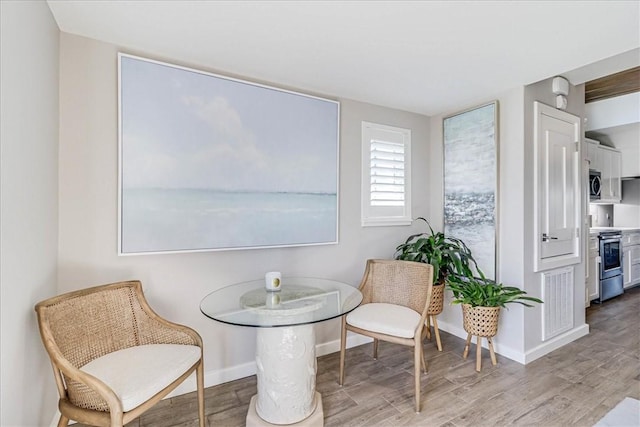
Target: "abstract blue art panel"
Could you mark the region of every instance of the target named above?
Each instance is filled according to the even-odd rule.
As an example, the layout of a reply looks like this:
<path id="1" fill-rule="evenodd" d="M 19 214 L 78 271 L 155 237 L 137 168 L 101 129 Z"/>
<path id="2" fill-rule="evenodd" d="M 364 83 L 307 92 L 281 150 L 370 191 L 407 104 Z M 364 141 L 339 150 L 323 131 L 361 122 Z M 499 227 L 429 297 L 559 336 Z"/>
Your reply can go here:
<path id="1" fill-rule="evenodd" d="M 451 116 L 444 119 L 444 231 L 446 235 L 461 239 L 469 246 L 480 268 L 488 278 L 495 279 L 496 257 L 496 215 L 498 153 L 497 128 L 497 101 L 489 104 Z"/>
<path id="2" fill-rule="evenodd" d="M 339 103 L 334 101 L 123 54 L 119 54 L 120 186 L 119 254 L 133 254 L 256 248 L 337 243 L 338 238 L 338 198 Z"/>

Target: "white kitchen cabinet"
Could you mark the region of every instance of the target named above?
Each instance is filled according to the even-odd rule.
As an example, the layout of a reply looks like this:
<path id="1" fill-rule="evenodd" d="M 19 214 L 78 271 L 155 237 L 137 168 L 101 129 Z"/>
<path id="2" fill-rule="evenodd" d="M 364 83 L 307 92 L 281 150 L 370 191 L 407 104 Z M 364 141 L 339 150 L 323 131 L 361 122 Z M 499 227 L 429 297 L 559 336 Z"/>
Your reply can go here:
<path id="1" fill-rule="evenodd" d="M 610 200 L 614 202 L 621 202 L 621 153 L 617 151 L 605 149 L 608 153 L 606 157 L 610 163 L 609 167 L 610 173 L 609 177 L 610 181 L 609 183 L 610 185 L 609 191 L 610 195 Z"/>
<path id="2" fill-rule="evenodd" d="M 594 170 L 601 171 L 600 163 L 599 158 L 599 142 L 597 141 L 585 138 L 587 149 L 587 158 L 589 162 L 589 168 Z"/>
<path id="3" fill-rule="evenodd" d="M 635 285 L 640 284 L 640 232 L 625 232 L 622 239 L 623 257 L 623 283 L 624 289 Z"/>
<path id="4" fill-rule="evenodd" d="M 585 303 L 588 307 L 591 301 L 599 298 L 599 270 L 600 266 L 599 247 L 599 241 L 597 236 L 591 236 L 589 239 L 589 255 L 587 261 L 587 278 L 586 276 L 587 297 Z"/>
<path id="5" fill-rule="evenodd" d="M 601 194 L 600 203 L 620 203 L 621 199 L 621 154 L 618 150 L 600 145 L 597 141 L 593 140 L 585 139 L 587 143 L 587 156 L 589 160 L 589 168 L 596 170 L 601 172 Z"/>

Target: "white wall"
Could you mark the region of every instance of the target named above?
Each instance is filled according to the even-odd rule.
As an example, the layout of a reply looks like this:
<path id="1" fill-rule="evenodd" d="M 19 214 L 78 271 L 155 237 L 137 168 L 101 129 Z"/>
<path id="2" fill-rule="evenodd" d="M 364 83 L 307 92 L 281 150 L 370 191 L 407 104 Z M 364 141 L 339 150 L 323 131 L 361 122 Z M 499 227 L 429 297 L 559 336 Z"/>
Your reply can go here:
<path id="1" fill-rule="evenodd" d="M 33 308 L 35 303 L 57 292 L 58 197 L 57 172 L 58 142 L 58 28 L 45 1 L 16 2 L 2 1 L 0 5 L 0 58 L 1 70 L 0 145 L 1 149 L 0 164 L 1 180 L 0 189 L 1 217 L 0 221 L 1 357 L 0 426 L 37 426 L 48 425 L 55 410 L 57 399 L 50 365 L 40 340 Z"/>
<path id="2" fill-rule="evenodd" d="M 161 314 L 172 320 L 194 327 L 204 338 L 206 382 L 212 384 L 251 374 L 253 369 L 255 331 L 249 328 L 232 327 L 209 320 L 199 312 L 199 301 L 207 294 L 223 286 L 237 282 L 262 277 L 265 271 L 280 270 L 286 275 L 303 275 L 331 278 L 358 285 L 367 257 L 392 258 L 395 247 L 414 231 L 413 227 L 384 227 L 362 228 L 360 222 L 360 131 L 363 120 L 412 129 L 414 216 L 425 215 L 430 201 L 427 161 L 429 133 L 429 117 L 345 100 L 341 102 L 340 185 L 340 244 L 327 246 L 117 257 L 117 160 L 118 146 L 117 123 L 117 46 L 62 33 L 60 51 L 61 72 L 60 149 L 60 201 L 59 291 L 63 292 L 92 285 L 133 278 L 141 279 L 151 305 Z M 327 351 L 338 350 L 335 341 L 339 336 L 338 320 L 317 325 L 317 338 Z M 178 59 L 154 58 L 184 65 Z M 126 52 L 144 56 L 144 52 Z"/>

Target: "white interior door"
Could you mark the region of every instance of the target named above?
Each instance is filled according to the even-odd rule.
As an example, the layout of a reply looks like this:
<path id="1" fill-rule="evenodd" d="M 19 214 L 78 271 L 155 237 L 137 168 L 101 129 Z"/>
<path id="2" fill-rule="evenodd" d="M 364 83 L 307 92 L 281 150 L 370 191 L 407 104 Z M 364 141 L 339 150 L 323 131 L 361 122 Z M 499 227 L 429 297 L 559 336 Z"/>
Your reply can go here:
<path id="1" fill-rule="evenodd" d="M 580 175 L 579 141 L 580 118 L 536 102 L 536 139 L 537 155 L 536 164 L 537 186 L 537 246 L 538 260 L 562 260 L 550 267 L 573 264 L 579 261 Z"/>

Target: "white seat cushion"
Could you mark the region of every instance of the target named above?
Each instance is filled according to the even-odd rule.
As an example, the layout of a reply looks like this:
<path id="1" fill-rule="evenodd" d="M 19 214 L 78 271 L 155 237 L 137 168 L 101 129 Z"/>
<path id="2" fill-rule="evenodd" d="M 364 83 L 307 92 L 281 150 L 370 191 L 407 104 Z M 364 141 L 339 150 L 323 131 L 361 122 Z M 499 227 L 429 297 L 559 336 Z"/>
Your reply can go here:
<path id="1" fill-rule="evenodd" d="M 414 337 L 416 329 L 419 325 L 421 317 L 417 312 L 407 307 L 393 304 L 383 303 L 369 303 L 360 306 L 347 315 L 346 321 L 349 325 L 372 332 L 380 333 L 399 337 L 410 338 Z"/>
<path id="2" fill-rule="evenodd" d="M 200 347 L 191 345 L 169 344 L 152 344 L 132 347 L 114 352 L 98 358 L 81 367 L 81 370 L 94 376 L 109 386 L 121 400 L 125 412 L 129 411 L 143 403 L 174 381 L 183 374 L 199 360 L 201 355 Z"/>

